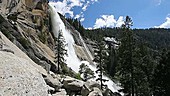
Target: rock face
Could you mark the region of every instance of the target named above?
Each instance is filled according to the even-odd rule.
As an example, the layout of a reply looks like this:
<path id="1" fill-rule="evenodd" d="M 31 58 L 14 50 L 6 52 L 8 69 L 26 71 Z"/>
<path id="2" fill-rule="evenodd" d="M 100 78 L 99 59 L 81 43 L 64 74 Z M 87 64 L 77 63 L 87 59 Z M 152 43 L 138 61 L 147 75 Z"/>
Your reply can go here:
<path id="1" fill-rule="evenodd" d="M 67 94 L 67 93 L 65 89 L 60 89 L 59 92 L 56 93 L 51 96 L 70 96 L 68 95 Z"/>
<path id="2" fill-rule="evenodd" d="M 51 87 L 52 87 L 56 90 L 53 91 L 59 91 L 59 90 L 62 86 L 62 85 L 57 78 L 54 78 L 50 75 L 48 75 L 44 77 L 45 82 Z"/>
<path id="3" fill-rule="evenodd" d="M 48 0 L 1 0 L 0 5 L 0 31 L 9 39 L 31 58 L 34 62 L 43 67 L 48 73 L 51 69 L 51 71 L 56 72 L 57 66 L 53 61 L 54 61 L 54 54 L 53 50 L 54 46 L 54 41 L 52 33 L 50 31 L 50 26 L 49 22 L 50 22 L 48 10 Z"/>
<path id="4" fill-rule="evenodd" d="M 76 78 L 72 78 L 67 76 L 64 80 L 63 83 L 65 85 L 63 85 L 66 90 L 73 91 L 81 91 L 82 88 L 84 83 L 83 81 L 75 79 Z"/>
<path id="5" fill-rule="evenodd" d="M 44 69 L 40 66 L 35 63 L 22 51 L 14 44 L 5 36 L 1 33 L 3 32 L 0 32 L 0 38 L 1 36 L 0 41 L 1 50 L 0 48 L 1 51 L 8 50 L 12 50 L 10 51 L 14 52 L 15 56 L 28 60 L 30 64 L 32 64 L 37 70 L 38 68 L 38 72 L 44 75 L 47 75 L 47 73 L 45 69 Z"/>
<path id="6" fill-rule="evenodd" d="M 48 94 L 47 89 L 48 91 L 47 85 L 46 85 L 42 76 L 35 67 L 30 64 L 29 61 L 26 60 L 18 57 L 13 54 L 8 52 L 4 52 L 0 51 L 0 96 L 14 96 L 12 95 L 19 96 L 47 96 Z"/>
<path id="7" fill-rule="evenodd" d="M 82 96 L 87 96 L 92 90 L 93 92 L 93 88 L 95 88 L 93 87 L 100 88 L 100 85 L 94 81 L 88 81 L 86 82 L 85 82 L 81 91 Z"/>

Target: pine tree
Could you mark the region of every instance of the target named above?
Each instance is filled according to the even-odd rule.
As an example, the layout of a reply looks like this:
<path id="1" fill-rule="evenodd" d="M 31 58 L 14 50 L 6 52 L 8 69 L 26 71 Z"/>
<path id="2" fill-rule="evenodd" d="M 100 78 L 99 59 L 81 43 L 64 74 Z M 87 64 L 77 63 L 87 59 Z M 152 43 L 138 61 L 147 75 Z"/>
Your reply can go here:
<path id="1" fill-rule="evenodd" d="M 94 74 L 94 73 L 88 66 L 83 63 L 81 64 L 79 70 L 80 68 L 79 72 L 82 76 L 83 75 L 84 80 L 87 81 L 87 80 L 95 77 Z"/>
<path id="2" fill-rule="evenodd" d="M 65 63 L 65 61 L 64 56 L 67 55 L 67 50 L 65 49 L 66 45 L 65 40 L 62 34 L 62 32 L 63 31 L 59 30 L 58 37 L 54 40 L 56 41 L 55 50 L 55 61 L 54 61 L 57 65 L 58 63 L 58 71 L 60 74 L 60 65 Z"/>
<path id="3" fill-rule="evenodd" d="M 134 42 L 133 33 L 131 29 L 130 28 L 132 25 L 132 21 L 130 17 L 128 16 L 126 16 L 126 19 L 123 25 L 122 24 L 123 33 L 122 31 L 121 43 L 118 50 L 119 52 L 119 64 L 117 68 L 118 70 L 118 72 L 117 72 L 120 78 L 120 82 L 122 85 L 124 89 L 123 91 L 126 93 L 130 94 L 128 95 L 132 94 L 132 96 L 134 96 L 134 74 L 133 70 L 134 72 L 133 59 L 132 61 L 133 57 L 134 47 Z"/>
<path id="4" fill-rule="evenodd" d="M 105 86 L 106 86 L 103 82 L 109 81 L 105 79 L 103 79 L 104 67 L 103 69 L 105 62 L 104 63 L 105 59 L 104 61 L 106 55 L 106 51 L 104 42 L 100 42 L 96 45 L 95 49 L 96 47 L 95 53 L 95 57 L 93 61 L 97 64 L 96 69 L 97 67 L 96 73 L 100 74 L 98 76 L 100 77 L 96 79 L 96 81 L 100 81 L 101 85 L 100 83 L 101 87 L 102 91 Z"/>
<path id="5" fill-rule="evenodd" d="M 144 43 L 139 44 L 138 45 L 137 40 L 133 34 L 133 32 L 130 28 L 130 27 L 132 24 L 132 23 L 131 19 L 127 16 L 124 25 L 122 26 L 123 30 L 121 38 L 121 43 L 118 50 L 118 59 L 117 74 L 120 80 L 120 82 L 122 85 L 124 93 L 127 93 L 128 96 L 130 95 L 133 96 L 137 95 L 138 96 L 150 96 L 152 95 L 151 88 L 151 81 L 153 73 L 154 65 L 154 61 L 152 57 L 149 52 L 149 50 L 145 45 Z"/>

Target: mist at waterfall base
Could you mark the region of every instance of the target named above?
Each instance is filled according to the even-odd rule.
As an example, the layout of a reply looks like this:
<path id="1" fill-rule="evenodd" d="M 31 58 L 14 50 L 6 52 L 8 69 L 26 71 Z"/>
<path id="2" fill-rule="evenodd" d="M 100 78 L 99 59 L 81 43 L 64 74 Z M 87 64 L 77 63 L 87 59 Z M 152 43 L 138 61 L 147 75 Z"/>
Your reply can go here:
<path id="1" fill-rule="evenodd" d="M 75 44 L 75 42 L 72 35 L 71 36 L 70 30 L 66 29 L 66 28 L 58 13 L 56 12 L 58 12 L 56 8 L 55 9 L 56 3 L 54 2 L 49 2 L 49 4 L 51 8 L 51 14 L 52 26 L 53 32 L 56 38 L 60 29 L 61 30 L 65 39 L 67 46 L 67 48 L 66 48 L 68 56 L 65 56 L 67 66 L 71 68 L 73 70 L 78 73 L 79 69 L 79 66 L 83 63 L 87 64 L 91 70 L 95 72 L 96 71 L 96 67 L 90 64 L 86 61 L 80 61 L 77 56 L 75 52 L 74 46 Z M 121 88 L 115 84 L 111 79 L 106 76 L 103 76 L 104 80 L 105 79 L 110 81 L 106 82 L 105 83 L 112 92 L 119 92 L 117 91 Z M 88 54 L 91 55 L 91 53 L 89 53 L 89 51 L 85 45 L 84 40 L 80 36 L 82 43 L 83 41 L 83 46 L 84 46 Z M 98 79 L 98 75 L 99 74 L 95 73 L 96 78 L 94 79 L 93 79 L 94 81 L 97 77 Z"/>

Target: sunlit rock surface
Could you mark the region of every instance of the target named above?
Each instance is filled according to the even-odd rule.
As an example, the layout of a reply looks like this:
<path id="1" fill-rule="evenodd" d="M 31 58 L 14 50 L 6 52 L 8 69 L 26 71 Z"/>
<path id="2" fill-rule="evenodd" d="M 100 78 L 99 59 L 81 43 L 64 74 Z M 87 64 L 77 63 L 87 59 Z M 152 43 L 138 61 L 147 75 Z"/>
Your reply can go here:
<path id="1" fill-rule="evenodd" d="M 0 96 L 11 96 L 15 95 L 16 96 L 47 96 L 48 94 L 47 89 L 48 91 L 48 88 L 42 76 L 32 64 L 31 65 L 29 61 L 25 60 L 27 59 L 20 58 L 11 53 L 7 52 L 0 51 Z"/>

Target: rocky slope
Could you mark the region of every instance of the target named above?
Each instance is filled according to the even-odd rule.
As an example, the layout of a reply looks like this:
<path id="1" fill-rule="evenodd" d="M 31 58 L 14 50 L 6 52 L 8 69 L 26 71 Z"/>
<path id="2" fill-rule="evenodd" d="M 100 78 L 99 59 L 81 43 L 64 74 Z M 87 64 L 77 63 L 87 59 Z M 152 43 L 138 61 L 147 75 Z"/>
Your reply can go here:
<path id="1" fill-rule="evenodd" d="M 48 94 L 47 89 L 48 91 L 48 88 L 42 76 L 34 66 L 27 60 L 16 56 L 12 53 L 0 51 L 0 96 L 34 96 L 47 96 Z"/>
<path id="2" fill-rule="evenodd" d="M 46 0 L 3 0 L 0 4 L 1 8 L 0 9 L 1 16 L 0 17 L 0 31 L 5 35 L 16 45 L 24 52 L 36 63 L 41 66 L 48 71 L 53 70 L 51 71 L 56 72 L 56 66 L 53 61 L 54 61 L 54 55 L 53 50 L 54 44 L 54 40 L 49 28 L 49 20 L 48 5 L 48 1 Z"/>

